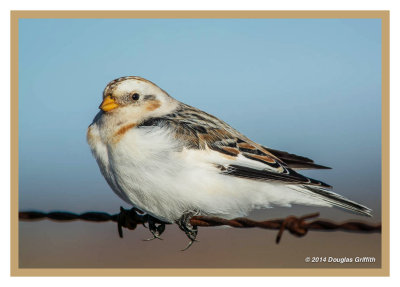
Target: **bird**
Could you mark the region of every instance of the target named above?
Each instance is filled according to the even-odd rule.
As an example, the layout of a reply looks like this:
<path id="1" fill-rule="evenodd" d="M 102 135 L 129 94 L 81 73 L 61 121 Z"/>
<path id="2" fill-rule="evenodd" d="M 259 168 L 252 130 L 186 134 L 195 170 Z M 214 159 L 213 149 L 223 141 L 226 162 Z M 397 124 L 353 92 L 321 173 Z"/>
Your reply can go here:
<path id="1" fill-rule="evenodd" d="M 255 209 L 297 205 L 338 207 L 361 215 L 372 216 L 372 209 L 333 192 L 331 186 L 323 182 L 300 174 L 297 170 L 308 169 L 331 169 L 306 157 L 287 152 L 266 147 L 251 140 L 220 119 L 201 110 L 176 100 L 153 82 L 138 76 L 125 76 L 111 81 L 104 89 L 98 112 L 87 130 L 87 141 L 103 176 L 111 188 L 121 199 L 149 216 L 149 228 L 154 238 L 159 238 L 167 223 L 176 223 L 189 239 L 188 249 L 196 240 L 198 229 L 190 224 L 190 219 L 194 216 L 216 216 L 228 219 L 247 215 Z"/>

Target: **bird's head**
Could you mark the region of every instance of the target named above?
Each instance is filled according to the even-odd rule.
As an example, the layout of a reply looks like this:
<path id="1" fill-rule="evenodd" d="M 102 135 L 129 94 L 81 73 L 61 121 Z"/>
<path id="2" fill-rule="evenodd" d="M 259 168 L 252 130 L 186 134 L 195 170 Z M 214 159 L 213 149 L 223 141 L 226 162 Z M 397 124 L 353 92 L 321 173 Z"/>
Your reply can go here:
<path id="1" fill-rule="evenodd" d="M 123 113 L 130 114 L 131 116 L 135 115 L 137 119 L 160 115 L 167 113 L 175 107 L 177 102 L 163 90 L 153 83 L 145 79 L 135 76 L 129 76 L 116 79 L 109 83 L 104 90 L 103 95 L 103 100 L 99 107 L 104 112 L 107 114 Z"/>

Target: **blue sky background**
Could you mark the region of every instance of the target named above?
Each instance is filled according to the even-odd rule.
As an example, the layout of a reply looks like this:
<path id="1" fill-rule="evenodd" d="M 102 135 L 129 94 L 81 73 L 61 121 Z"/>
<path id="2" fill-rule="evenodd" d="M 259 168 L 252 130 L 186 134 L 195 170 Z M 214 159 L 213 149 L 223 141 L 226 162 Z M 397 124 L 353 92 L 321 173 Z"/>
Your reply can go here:
<path id="1" fill-rule="evenodd" d="M 303 173 L 334 185 L 334 191 L 373 207 L 378 213 L 375 218 L 379 219 L 380 204 L 381 148 L 381 25 L 378 19 L 148 19 L 23 19 L 19 23 L 19 175 L 20 209 L 63 210 L 78 212 L 93 210 L 116 212 L 120 204 L 125 205 L 111 190 L 102 177 L 86 143 L 86 130 L 99 108 L 102 91 L 108 82 L 120 76 L 137 75 L 153 81 L 177 99 L 216 115 L 258 143 L 271 147 L 310 157 L 318 163 L 333 167 L 328 171 L 308 171 Z M 350 216 L 339 211 L 338 216 Z"/>

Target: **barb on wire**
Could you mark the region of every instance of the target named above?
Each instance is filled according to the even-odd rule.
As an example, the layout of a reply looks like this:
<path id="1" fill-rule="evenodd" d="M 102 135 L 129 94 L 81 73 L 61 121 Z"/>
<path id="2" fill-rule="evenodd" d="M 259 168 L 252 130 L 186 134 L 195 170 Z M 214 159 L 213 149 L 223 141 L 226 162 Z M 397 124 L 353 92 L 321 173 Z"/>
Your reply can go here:
<path id="1" fill-rule="evenodd" d="M 381 232 L 381 224 L 373 224 L 357 221 L 350 221 L 338 223 L 327 220 L 317 220 L 306 223 L 306 220 L 318 217 L 320 213 L 313 213 L 302 217 L 290 216 L 283 219 L 276 219 L 264 221 L 256 221 L 246 218 L 237 218 L 229 220 L 217 217 L 199 216 L 195 216 L 190 219 L 191 226 L 204 227 L 220 226 L 224 225 L 236 228 L 257 228 L 279 230 L 276 239 L 276 243 L 280 242 L 283 233 L 286 229 L 292 234 L 299 237 L 305 236 L 309 230 L 320 231 L 341 231 L 365 233 Z M 119 214 L 112 215 L 102 212 L 88 212 L 80 214 L 76 214 L 68 212 L 51 212 L 47 213 L 34 211 L 19 212 L 19 219 L 25 221 L 31 221 L 35 220 L 48 219 L 56 221 L 68 221 L 81 220 L 95 222 L 100 222 L 113 221 L 118 223 L 118 232 L 120 237 L 123 237 L 122 227 L 132 230 L 136 228 L 138 224 L 145 226 L 149 219 L 148 215 L 134 208 L 127 210 L 121 207 Z"/>

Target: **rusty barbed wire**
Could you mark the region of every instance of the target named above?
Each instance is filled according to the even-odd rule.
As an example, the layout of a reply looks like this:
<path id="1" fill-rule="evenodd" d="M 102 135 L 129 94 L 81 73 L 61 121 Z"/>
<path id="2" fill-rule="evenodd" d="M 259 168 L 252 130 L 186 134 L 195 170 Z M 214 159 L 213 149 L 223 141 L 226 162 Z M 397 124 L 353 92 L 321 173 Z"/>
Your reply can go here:
<path id="1" fill-rule="evenodd" d="M 258 228 L 274 230 L 279 230 L 276 239 L 276 243 L 279 243 L 284 231 L 287 230 L 293 235 L 300 237 L 305 236 L 309 230 L 320 231 L 340 231 L 366 233 L 381 232 L 381 223 L 375 224 L 371 224 L 359 221 L 349 221 L 338 223 L 327 220 L 317 220 L 306 223 L 306 220 L 318 217 L 320 213 L 315 213 L 299 217 L 293 216 L 289 216 L 283 219 L 275 219 L 263 221 L 257 221 L 246 218 L 237 218 L 229 220 L 217 217 L 199 216 L 194 216 L 190 221 L 192 226 L 202 227 L 229 226 L 236 228 Z M 103 222 L 112 221 L 118 223 L 118 232 L 120 237 L 123 237 L 122 227 L 133 230 L 140 224 L 144 226 L 148 221 L 148 215 L 144 214 L 140 211 L 134 208 L 127 210 L 121 207 L 119 214 L 112 215 L 104 212 L 88 212 L 80 214 L 59 211 L 44 213 L 45 212 L 31 211 L 19 212 L 19 219 L 25 221 L 30 221 L 46 219 L 57 221 L 69 221 L 80 220 L 94 222 Z M 161 221 L 157 223 L 165 223 Z"/>

